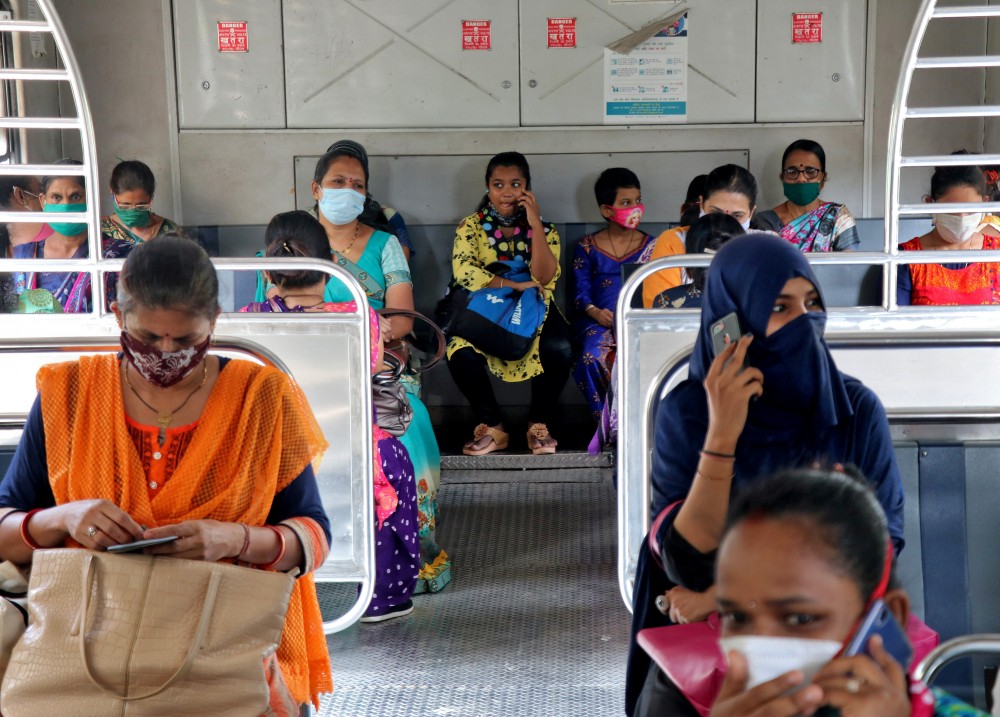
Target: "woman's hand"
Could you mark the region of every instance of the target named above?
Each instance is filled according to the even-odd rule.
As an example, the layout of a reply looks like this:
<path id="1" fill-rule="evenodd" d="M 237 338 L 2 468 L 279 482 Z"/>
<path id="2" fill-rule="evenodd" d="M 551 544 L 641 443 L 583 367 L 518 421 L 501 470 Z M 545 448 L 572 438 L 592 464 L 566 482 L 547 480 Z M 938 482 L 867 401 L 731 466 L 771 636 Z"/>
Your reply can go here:
<path id="1" fill-rule="evenodd" d="M 759 369 L 752 367 L 743 368 L 748 348 L 754 337 L 746 335 L 718 355 L 712 363 L 704 381 L 709 407 L 709 424 L 705 445 L 705 449 L 728 453 L 732 453 L 745 426 L 751 397 L 763 395 L 763 374 Z"/>
<path id="2" fill-rule="evenodd" d="M 684 624 L 703 621 L 716 609 L 716 603 L 713 591 L 699 592 L 693 591 L 680 586 L 676 586 L 665 593 L 665 598 L 669 605 L 669 617 L 675 624 Z"/>
<path id="3" fill-rule="evenodd" d="M 102 499 L 69 502 L 50 509 L 56 525 L 82 546 L 93 549 L 104 549 L 110 546 L 132 542 L 142 538 L 143 530 L 132 517 L 112 502 Z M 44 520 L 45 511 L 33 518 L 29 526 L 33 536 L 40 537 L 35 529 L 37 519 L 40 527 Z"/>
<path id="4" fill-rule="evenodd" d="M 544 285 L 537 281 L 532 280 L 521 282 L 516 282 L 504 280 L 503 286 L 511 288 L 518 292 L 523 292 L 528 289 L 535 288 L 544 296 L 545 291 L 547 291 Z"/>
<path id="5" fill-rule="evenodd" d="M 388 342 L 394 339 L 395 337 L 393 330 L 391 319 L 379 315 L 379 323 L 381 335 L 383 342 Z"/>
<path id="6" fill-rule="evenodd" d="M 525 190 L 517 201 L 525 211 L 528 223 L 532 225 L 541 224 L 541 216 L 536 197 L 532 191 Z"/>
<path id="7" fill-rule="evenodd" d="M 881 637 L 875 634 L 869 642 L 871 657 L 864 655 L 835 659 L 823 668 L 813 679 L 813 684 L 820 687 L 824 692 L 823 704 L 839 708 L 844 717 L 909 717 L 911 710 L 906 677 L 899 663 L 886 651 Z"/>
<path id="8" fill-rule="evenodd" d="M 193 520 L 169 525 L 164 525 L 145 531 L 142 537 L 146 539 L 158 538 L 176 535 L 179 539 L 172 542 L 146 549 L 144 553 L 155 555 L 169 555 L 173 557 L 214 562 L 227 558 L 233 558 L 238 556 L 243 546 L 246 533 L 243 526 L 239 524 L 212 520 Z"/>
<path id="9" fill-rule="evenodd" d="M 710 713 L 710 717 L 795 717 L 813 714 L 823 697 L 823 690 L 813 684 L 791 695 L 785 694 L 791 689 L 801 684 L 804 678 L 801 672 L 792 671 L 746 691 L 748 669 L 745 657 L 740 652 L 732 651 L 728 654 L 729 668 L 721 689 Z"/>
<path id="10" fill-rule="evenodd" d="M 614 313 L 608 309 L 601 309 L 593 305 L 587 312 L 589 317 L 601 326 L 607 328 L 613 328 L 614 324 Z"/>

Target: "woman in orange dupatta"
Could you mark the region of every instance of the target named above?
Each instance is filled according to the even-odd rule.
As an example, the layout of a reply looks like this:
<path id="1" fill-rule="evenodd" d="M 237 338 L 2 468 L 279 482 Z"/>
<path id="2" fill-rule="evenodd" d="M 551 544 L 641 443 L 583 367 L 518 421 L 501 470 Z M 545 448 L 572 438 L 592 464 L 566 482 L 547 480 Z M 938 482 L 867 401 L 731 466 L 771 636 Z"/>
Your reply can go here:
<path id="1" fill-rule="evenodd" d="M 219 310 L 217 277 L 208 255 L 188 238 L 167 236 L 135 248 L 126 261 L 120 278 L 118 303 L 112 305 L 122 331 L 122 354 L 85 357 L 77 361 L 43 367 L 37 376 L 39 392 L 13 462 L 0 488 L 0 556 L 19 565 L 30 565 L 34 549 L 72 545 L 97 550 L 140 539 L 177 535 L 180 539 L 145 551 L 182 558 L 233 562 L 276 571 L 301 570 L 290 601 L 276 663 L 265 664 L 261 675 L 270 685 L 271 714 L 291 717 L 332 687 L 329 659 L 312 572 L 327 556 L 330 531 L 312 469 L 327 445 L 304 397 L 294 383 L 276 369 L 206 354 Z"/>

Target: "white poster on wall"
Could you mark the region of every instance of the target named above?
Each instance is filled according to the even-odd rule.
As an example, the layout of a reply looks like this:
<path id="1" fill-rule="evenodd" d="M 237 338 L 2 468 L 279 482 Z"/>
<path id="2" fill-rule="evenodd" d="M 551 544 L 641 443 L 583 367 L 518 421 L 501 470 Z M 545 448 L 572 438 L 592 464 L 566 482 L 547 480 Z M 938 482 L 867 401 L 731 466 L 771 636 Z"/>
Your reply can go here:
<path id="1" fill-rule="evenodd" d="M 604 50 L 604 124 L 621 124 L 687 122 L 688 35 L 689 31 L 688 14 L 684 13 L 672 23 L 656 29 L 652 35 L 627 52 L 617 52 L 609 48 Z"/>

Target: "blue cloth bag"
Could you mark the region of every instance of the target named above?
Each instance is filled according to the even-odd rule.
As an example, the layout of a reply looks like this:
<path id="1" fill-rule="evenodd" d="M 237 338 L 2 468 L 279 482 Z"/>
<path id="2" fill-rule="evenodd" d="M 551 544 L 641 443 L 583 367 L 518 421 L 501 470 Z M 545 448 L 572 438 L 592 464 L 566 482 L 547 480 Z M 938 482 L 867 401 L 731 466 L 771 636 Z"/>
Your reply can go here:
<path id="1" fill-rule="evenodd" d="M 546 302 L 538 289 L 534 287 L 521 292 L 506 286 L 502 288 L 486 288 L 468 293 L 468 302 L 453 315 L 448 328 L 448 334 L 466 339 L 482 352 L 504 360 L 519 360 L 527 354 L 544 321 L 546 313 Z M 497 262 L 486 268 L 504 277 L 505 281 L 520 282 L 531 280 L 530 269 L 521 257 L 511 261 Z"/>

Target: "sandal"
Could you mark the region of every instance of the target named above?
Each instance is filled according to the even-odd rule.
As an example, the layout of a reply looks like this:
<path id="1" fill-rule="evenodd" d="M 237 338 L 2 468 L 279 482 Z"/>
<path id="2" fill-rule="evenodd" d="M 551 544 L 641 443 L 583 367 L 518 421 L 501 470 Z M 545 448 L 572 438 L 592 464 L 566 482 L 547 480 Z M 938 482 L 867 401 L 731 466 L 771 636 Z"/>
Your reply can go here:
<path id="1" fill-rule="evenodd" d="M 555 454 L 558 443 L 551 435 L 544 423 L 535 423 L 530 425 L 527 434 L 527 444 L 533 455 Z M 551 441 L 548 445 L 545 441 Z"/>
<path id="2" fill-rule="evenodd" d="M 485 424 L 480 424 L 475 427 L 473 440 L 470 443 L 463 446 L 463 454 L 473 456 L 486 455 L 495 451 L 499 451 L 507 449 L 509 442 L 509 434 L 498 428 L 489 427 Z M 492 439 L 492 440 L 480 449 L 473 448 L 474 444 L 487 435 Z"/>

